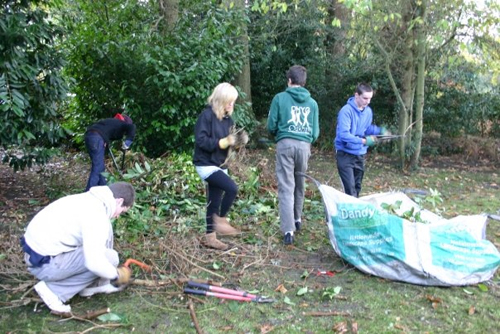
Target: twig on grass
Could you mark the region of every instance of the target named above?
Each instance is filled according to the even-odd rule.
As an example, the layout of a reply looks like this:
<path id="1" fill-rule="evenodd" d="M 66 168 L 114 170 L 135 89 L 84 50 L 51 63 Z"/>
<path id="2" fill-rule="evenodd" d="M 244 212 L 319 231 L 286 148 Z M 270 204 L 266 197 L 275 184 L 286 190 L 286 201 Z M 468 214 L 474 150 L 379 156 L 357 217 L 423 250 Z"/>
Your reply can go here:
<path id="1" fill-rule="evenodd" d="M 180 254 L 172 249 L 170 251 L 174 253 L 178 256 L 182 258 L 190 264 L 196 267 L 197 268 L 202 270 L 210 274 L 218 277 L 224 280 L 225 280 L 225 277 L 210 270 L 202 267 L 194 263 L 184 256 Z"/>
<path id="2" fill-rule="evenodd" d="M 158 287 L 174 285 L 180 288 L 180 285 L 188 282 L 189 281 L 193 281 L 199 283 L 203 283 L 218 286 L 222 286 L 222 283 L 212 281 L 212 280 L 201 279 L 191 278 L 170 278 L 166 280 L 156 280 L 138 279 L 134 279 L 132 283 L 134 285 L 149 287 Z"/>
<path id="3" fill-rule="evenodd" d="M 125 325 L 119 324 L 105 324 L 101 325 L 96 325 L 85 330 L 81 332 L 78 333 L 83 334 L 84 334 L 92 331 L 96 329 L 100 329 L 115 328 L 122 327 Z"/>
<path id="4" fill-rule="evenodd" d="M 82 321 L 86 321 L 94 319 L 104 314 L 110 313 L 111 312 L 110 308 L 105 308 L 100 310 L 92 311 L 88 311 L 83 315 L 79 315 L 71 313 L 52 313 L 59 316 L 60 316 L 66 320 L 73 320 L 71 319 Z"/>
<path id="5" fill-rule="evenodd" d="M 5 306 L 0 307 L 0 311 L 2 309 L 9 309 L 18 307 L 25 306 L 32 302 L 37 302 L 35 303 L 41 302 L 41 299 L 37 298 L 27 298 L 25 297 L 17 300 L 13 300 L 8 302 L 0 302 L 0 305 L 7 305 Z"/>
<path id="6" fill-rule="evenodd" d="M 320 317 L 321 316 L 350 316 L 352 315 L 348 312 L 331 311 L 329 312 L 303 312 L 303 315 L 306 316 Z"/>
<path id="7" fill-rule="evenodd" d="M 159 287 L 164 286 L 171 285 L 174 283 L 170 280 L 159 280 L 161 281 L 153 280 L 148 280 L 138 279 L 134 279 L 132 283 L 134 285 L 144 286 L 149 287 Z"/>
<path id="8" fill-rule="evenodd" d="M 194 325 L 198 334 L 203 334 L 203 332 L 200 327 L 194 310 L 194 306 L 190 299 L 188 302 L 188 307 L 190 315 L 192 319 Z"/>
<path id="9" fill-rule="evenodd" d="M 180 310 L 173 309 L 160 306 L 160 305 L 155 304 L 148 300 L 144 298 L 142 294 L 139 293 L 138 295 L 144 303 L 146 303 L 151 306 L 159 309 L 164 311 L 173 312 L 183 312 L 184 314 L 185 310 L 184 309 Z"/>

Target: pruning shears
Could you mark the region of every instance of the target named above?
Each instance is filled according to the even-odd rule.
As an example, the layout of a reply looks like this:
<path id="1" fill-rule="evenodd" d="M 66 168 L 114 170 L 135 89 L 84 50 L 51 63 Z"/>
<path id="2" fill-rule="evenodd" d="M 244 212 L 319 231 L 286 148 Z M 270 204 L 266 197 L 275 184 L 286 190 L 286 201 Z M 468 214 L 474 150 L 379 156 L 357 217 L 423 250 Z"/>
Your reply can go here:
<path id="1" fill-rule="evenodd" d="M 188 280 L 187 285 L 184 289 L 184 293 L 189 294 L 208 296 L 211 296 L 223 299 L 229 299 L 239 301 L 251 302 L 264 303 L 270 303 L 274 302 L 274 299 L 262 296 L 257 296 L 244 291 L 239 291 L 231 289 L 209 285 L 209 284 L 193 282 Z"/>

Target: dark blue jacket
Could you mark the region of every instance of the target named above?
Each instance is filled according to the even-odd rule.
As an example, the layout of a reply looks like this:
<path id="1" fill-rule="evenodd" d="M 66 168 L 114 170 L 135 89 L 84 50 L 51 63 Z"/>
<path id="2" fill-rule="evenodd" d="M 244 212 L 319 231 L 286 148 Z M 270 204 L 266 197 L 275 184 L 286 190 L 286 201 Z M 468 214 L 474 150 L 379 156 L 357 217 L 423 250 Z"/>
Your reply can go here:
<path id="1" fill-rule="evenodd" d="M 235 124 L 229 115 L 220 120 L 218 119 L 213 111 L 211 106 L 209 106 L 202 111 L 198 118 L 195 128 L 195 149 L 193 159 L 194 166 L 221 166 L 226 160 L 228 153 L 228 149 L 221 149 L 219 146 L 219 140 L 229 135 L 230 128 Z"/>

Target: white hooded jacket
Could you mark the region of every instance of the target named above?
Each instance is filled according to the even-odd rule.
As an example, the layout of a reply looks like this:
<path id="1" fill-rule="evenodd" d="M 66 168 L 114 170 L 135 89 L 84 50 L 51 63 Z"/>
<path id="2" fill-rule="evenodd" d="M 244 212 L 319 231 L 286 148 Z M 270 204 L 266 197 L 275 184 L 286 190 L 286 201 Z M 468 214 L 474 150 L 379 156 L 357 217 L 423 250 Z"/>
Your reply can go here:
<path id="1" fill-rule="evenodd" d="M 69 252 L 82 246 L 87 269 L 100 277 L 114 280 L 117 276 L 117 270 L 107 259 L 105 255 L 106 249 L 113 249 L 113 228 L 110 220 L 116 210 L 116 201 L 109 187 L 105 186 L 92 187 L 88 192 L 64 197 L 50 204 L 35 215 L 27 227 L 24 237 L 26 242 L 32 250 L 43 256 L 55 256 L 62 253 Z"/>

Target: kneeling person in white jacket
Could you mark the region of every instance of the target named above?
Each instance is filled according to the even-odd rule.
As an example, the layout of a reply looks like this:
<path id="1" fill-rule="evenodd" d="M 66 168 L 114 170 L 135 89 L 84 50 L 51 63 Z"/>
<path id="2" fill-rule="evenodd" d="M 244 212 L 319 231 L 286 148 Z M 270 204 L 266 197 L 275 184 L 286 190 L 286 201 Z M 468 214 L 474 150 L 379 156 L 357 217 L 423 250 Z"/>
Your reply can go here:
<path id="1" fill-rule="evenodd" d="M 119 182 L 106 186 L 97 186 L 84 193 L 66 196 L 53 202 L 36 214 L 27 227 L 26 232 L 21 239 L 21 245 L 25 254 L 25 261 L 30 272 L 40 281 L 34 287 L 40 297 L 54 313 L 71 313 L 71 307 L 65 303 L 78 293 L 83 296 L 89 296 L 98 293 L 109 293 L 122 290 L 130 282 L 131 270 L 125 267 L 118 267 L 119 261 L 118 254 L 113 248 L 113 228 L 110 220 L 129 210 L 135 200 L 135 191 L 129 183 Z"/>

